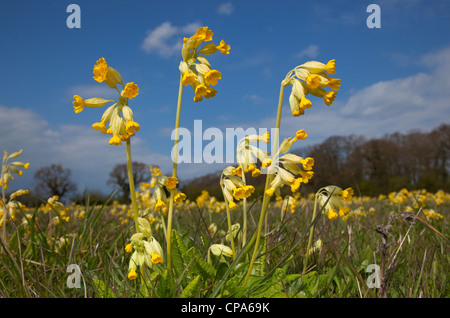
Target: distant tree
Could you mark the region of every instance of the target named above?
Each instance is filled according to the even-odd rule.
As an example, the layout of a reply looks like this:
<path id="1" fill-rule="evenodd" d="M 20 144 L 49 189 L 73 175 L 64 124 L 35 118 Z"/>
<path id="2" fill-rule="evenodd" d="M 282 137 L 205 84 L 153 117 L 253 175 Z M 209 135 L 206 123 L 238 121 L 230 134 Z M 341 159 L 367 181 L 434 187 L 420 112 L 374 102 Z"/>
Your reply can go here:
<path id="1" fill-rule="evenodd" d="M 43 167 L 36 171 L 34 175 L 34 179 L 37 183 L 35 187 L 35 191 L 40 197 L 46 198 L 57 195 L 60 199 L 64 197 L 67 198 L 68 194 L 73 194 L 77 191 L 77 186 L 71 179 L 71 171 L 69 168 L 65 168 L 59 164 L 52 164 L 52 165 Z"/>
<path id="2" fill-rule="evenodd" d="M 106 184 L 110 185 L 117 186 L 122 193 L 122 199 L 125 203 L 130 201 L 130 193 L 128 176 L 127 165 L 125 164 L 117 164 L 110 173 Z M 149 166 L 143 163 L 139 162 L 132 162 L 133 179 L 136 187 L 142 182 L 149 182 L 151 177 L 150 173 Z"/>

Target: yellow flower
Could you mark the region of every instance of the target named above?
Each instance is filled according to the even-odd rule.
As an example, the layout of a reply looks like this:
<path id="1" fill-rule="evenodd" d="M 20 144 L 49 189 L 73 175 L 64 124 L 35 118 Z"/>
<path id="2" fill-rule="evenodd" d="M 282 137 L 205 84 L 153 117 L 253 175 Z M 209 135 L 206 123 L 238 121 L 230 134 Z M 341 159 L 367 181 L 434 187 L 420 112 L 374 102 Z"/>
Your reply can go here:
<path id="1" fill-rule="evenodd" d="M 156 205 L 155 204 L 155 209 L 161 209 L 165 208 L 165 203 L 160 199 L 158 199 Z"/>
<path id="2" fill-rule="evenodd" d="M 105 81 L 106 77 L 107 77 L 108 67 L 105 59 L 103 57 L 96 61 L 96 65 L 94 65 L 94 67 L 93 72 L 95 76 L 93 77 L 94 79 L 95 80 L 100 83 L 104 81 Z"/>
<path id="3" fill-rule="evenodd" d="M 129 82 L 131 83 L 127 83 L 124 89 L 123 94 L 125 97 L 131 99 L 137 96 L 139 92 L 139 87 L 133 82 Z"/>
<path id="4" fill-rule="evenodd" d="M 258 177 L 261 173 L 262 172 L 258 169 L 256 167 L 253 171 L 252 169 L 252 177 Z"/>
<path id="5" fill-rule="evenodd" d="M 176 188 L 176 187 L 178 183 L 178 181 L 176 177 L 167 177 L 166 181 L 166 185 L 167 189 L 171 190 L 175 188 Z"/>
<path id="6" fill-rule="evenodd" d="M 333 220 L 337 218 L 338 218 L 338 214 L 337 214 L 335 209 L 331 209 L 330 211 L 329 209 L 328 216 L 329 220 Z"/>
<path id="7" fill-rule="evenodd" d="M 181 192 L 177 192 L 174 196 L 174 202 L 175 204 L 179 204 L 183 202 L 186 198 L 186 195 L 185 194 Z"/>
<path id="8" fill-rule="evenodd" d="M 331 106 L 336 97 L 336 91 L 331 91 L 324 94 L 324 101 L 327 106 Z"/>
<path id="9" fill-rule="evenodd" d="M 352 197 L 354 194 L 354 190 L 350 187 L 342 191 L 342 199 L 347 202 L 350 202 L 352 198 Z"/>
<path id="10" fill-rule="evenodd" d="M 137 278 L 137 274 L 135 270 L 135 269 L 132 268 L 129 272 L 128 275 L 128 279 L 133 280 Z"/>
<path id="11" fill-rule="evenodd" d="M 162 258 L 159 254 L 155 253 L 151 253 L 151 262 L 154 264 L 162 264 L 164 263 Z"/>
<path id="12" fill-rule="evenodd" d="M 301 184 L 301 182 L 304 180 L 301 178 L 296 178 L 291 184 L 291 192 L 296 192 L 299 188 Z"/>
<path id="13" fill-rule="evenodd" d="M 341 81 L 342 80 L 333 78 L 328 81 L 326 85 L 332 89 L 332 90 L 336 91 L 340 89 Z"/>
<path id="14" fill-rule="evenodd" d="M 73 101 L 73 105 L 75 113 L 79 113 L 83 110 L 86 105 L 86 102 L 80 96 L 76 95 L 75 95 L 72 97 L 76 100 Z"/>
<path id="15" fill-rule="evenodd" d="M 303 140 L 307 138 L 307 132 L 303 129 L 296 131 L 296 136 L 292 139 L 295 141 L 299 140 Z"/>
<path id="16" fill-rule="evenodd" d="M 234 188 L 232 189 L 232 193 L 233 197 L 237 200 L 240 200 L 244 198 L 245 196 L 245 192 L 243 188 Z"/>
<path id="17" fill-rule="evenodd" d="M 315 88 L 319 87 L 321 82 L 321 78 L 317 75 L 316 74 L 312 74 L 307 77 L 307 82 L 308 86 L 314 89 Z"/>
<path id="18" fill-rule="evenodd" d="M 236 208 L 236 203 L 233 201 L 229 201 L 229 205 L 228 205 L 230 209 L 232 209 Z"/>
<path id="19" fill-rule="evenodd" d="M 112 135 L 114 136 L 110 138 L 109 143 L 111 145 L 115 145 L 117 146 L 122 144 L 122 140 L 120 136 L 118 135 Z"/>
<path id="20" fill-rule="evenodd" d="M 229 54 L 230 45 L 228 45 L 222 40 L 219 46 L 213 43 L 205 44 L 202 48 L 198 48 L 202 42 L 212 41 L 213 32 L 206 27 L 199 27 L 196 32 L 192 37 L 183 39 L 183 44 L 181 52 L 183 60 L 180 63 L 179 68 L 181 75 L 181 79 L 182 85 L 191 85 L 195 94 L 193 99 L 195 102 L 199 102 L 203 100 L 203 98 L 210 98 L 215 96 L 217 91 L 211 87 L 218 84 L 218 80 L 221 79 L 221 71 L 211 69 L 211 65 L 208 60 L 204 55 L 210 55 L 219 50 L 224 54 Z"/>
<path id="21" fill-rule="evenodd" d="M 197 75 L 193 73 L 186 71 L 185 71 L 182 77 L 182 84 L 186 86 L 186 85 L 190 85 L 194 84 L 197 80 Z"/>
<path id="22" fill-rule="evenodd" d="M 194 90 L 195 94 L 195 95 L 199 95 L 203 96 L 207 94 L 207 88 L 206 86 L 202 84 L 198 84 L 197 86 L 196 84 L 195 91 Z"/>
<path id="23" fill-rule="evenodd" d="M 264 159 L 262 163 L 262 167 L 267 167 L 271 165 L 272 161 L 270 158 L 265 158 L 267 159 Z"/>
<path id="24" fill-rule="evenodd" d="M 233 255 L 232 249 L 222 244 L 213 244 L 210 246 L 210 250 L 214 255 L 219 256 L 224 255 L 230 257 L 234 256 Z"/>
<path id="25" fill-rule="evenodd" d="M 107 65 L 106 61 L 103 57 L 96 61 L 96 64 L 93 69 L 94 79 L 95 80 L 100 83 L 105 82 L 108 86 L 112 88 L 116 88 L 118 83 L 122 84 L 122 79 L 120 73 L 119 73 L 111 67 Z"/>
<path id="26" fill-rule="evenodd" d="M 126 132 L 131 135 L 133 135 L 140 130 L 140 125 L 138 123 L 131 120 L 127 122 L 126 127 Z"/>
<path id="27" fill-rule="evenodd" d="M 229 54 L 230 46 L 231 45 L 227 45 L 224 40 L 221 40 L 220 44 L 217 47 L 220 52 L 225 55 Z"/>
<path id="28" fill-rule="evenodd" d="M 101 133 L 105 134 L 107 133 L 107 129 L 105 125 L 105 123 L 101 122 L 97 122 L 92 125 L 92 128 L 97 131 L 98 130 L 100 130 Z"/>
<path id="29" fill-rule="evenodd" d="M 216 70 L 211 70 L 207 72 L 204 77 L 207 84 L 210 85 L 217 85 L 218 81 L 218 79 L 221 79 L 221 72 L 220 72 Z"/>
<path id="30" fill-rule="evenodd" d="M 207 42 L 212 40 L 213 33 L 212 30 L 208 30 L 208 26 L 204 26 L 206 27 L 202 27 L 198 28 L 198 29 L 193 37 L 197 40 L 201 42 Z"/>
<path id="31" fill-rule="evenodd" d="M 304 159 L 300 162 L 302 165 L 304 170 L 311 170 L 314 165 L 314 159 L 310 157 L 306 157 L 308 158 Z"/>
<path id="32" fill-rule="evenodd" d="M 332 59 L 326 64 L 316 61 L 311 61 L 307 62 L 300 66 L 302 67 L 313 73 L 318 73 L 323 71 L 327 71 L 330 74 L 335 74 L 335 59 Z"/>
<path id="33" fill-rule="evenodd" d="M 127 244 L 125 248 L 125 250 L 127 253 L 131 253 L 133 251 L 133 247 L 132 244 Z"/>

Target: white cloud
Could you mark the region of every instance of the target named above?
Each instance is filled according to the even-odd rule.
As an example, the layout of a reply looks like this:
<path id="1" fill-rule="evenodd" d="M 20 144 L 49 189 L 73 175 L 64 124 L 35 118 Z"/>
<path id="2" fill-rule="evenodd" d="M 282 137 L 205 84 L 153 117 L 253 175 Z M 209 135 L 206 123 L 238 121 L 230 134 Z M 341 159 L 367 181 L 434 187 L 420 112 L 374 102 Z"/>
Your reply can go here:
<path id="1" fill-rule="evenodd" d="M 68 94 L 72 97 L 72 95 L 77 95 L 81 96 L 85 99 L 95 97 L 109 98 L 116 97 L 118 93 L 114 90 L 105 85 L 78 85 L 73 87 L 72 87 L 67 90 Z"/>
<path id="2" fill-rule="evenodd" d="M 319 52 L 319 47 L 316 45 L 312 44 L 310 45 L 298 53 L 296 55 L 297 58 L 303 58 L 305 57 L 310 58 L 314 58 L 318 56 Z"/>
<path id="3" fill-rule="evenodd" d="M 166 21 L 154 29 L 147 32 L 147 35 L 142 44 L 141 48 L 148 53 L 152 53 L 154 52 L 163 57 L 169 57 L 176 53 L 179 53 L 182 47 L 182 40 L 181 35 L 192 35 L 199 28 L 201 24 L 197 22 L 192 23 L 182 26 L 176 26 L 172 25 L 170 21 Z"/>
<path id="4" fill-rule="evenodd" d="M 218 8 L 218 13 L 224 15 L 229 15 L 234 11 L 234 7 L 232 3 L 229 2 L 221 4 Z"/>
<path id="5" fill-rule="evenodd" d="M 60 164 L 64 167 L 71 169 L 73 181 L 77 183 L 78 189 L 82 191 L 86 188 L 93 189 L 98 189 L 106 192 L 111 190 L 106 184 L 110 172 L 116 164 L 126 163 L 125 148 L 108 145 L 108 137 L 93 130 L 90 126 L 74 125 L 61 125 L 55 128 L 50 127 L 49 123 L 31 110 L 16 107 L 12 108 L 0 105 L 0 142 L 1 148 L 9 153 L 23 149 L 23 153 L 18 160 L 30 163 L 30 168 L 10 183 L 11 189 L 24 188 L 33 189 L 33 175 L 39 168 L 53 164 Z M 150 151 L 145 141 L 136 136 L 132 143 L 132 160 L 160 166 L 164 172 L 171 171 L 171 165 L 170 154 L 167 156 L 156 154 Z"/>
<path id="6" fill-rule="evenodd" d="M 256 94 L 245 94 L 243 98 L 245 101 L 249 101 L 253 103 L 254 104 L 258 104 L 262 102 L 263 100 L 263 98 Z"/>
<path id="7" fill-rule="evenodd" d="M 327 107 L 322 100 L 315 97 L 310 97 L 314 107 L 306 111 L 305 115 L 300 117 L 292 117 L 286 97 L 284 105 L 281 132 L 282 137 L 292 136 L 299 129 L 304 128 L 308 133 L 309 137 L 302 144 L 309 144 L 320 142 L 333 135 L 347 136 L 352 134 L 365 136 L 369 138 L 381 137 L 386 134 L 397 132 L 406 133 L 415 129 L 429 131 L 443 123 L 450 123 L 450 109 L 448 101 L 450 100 L 450 79 L 448 75 L 450 71 L 450 46 L 423 56 L 418 62 L 427 69 L 424 71 L 413 75 L 392 80 L 381 81 L 354 92 L 346 99 L 340 99 L 340 93 L 331 107 Z M 253 123 L 254 127 L 275 127 L 275 117 L 269 117 Z M 285 90 L 285 97 L 290 95 L 290 87 Z M 250 123 L 246 123 L 247 128 Z"/>

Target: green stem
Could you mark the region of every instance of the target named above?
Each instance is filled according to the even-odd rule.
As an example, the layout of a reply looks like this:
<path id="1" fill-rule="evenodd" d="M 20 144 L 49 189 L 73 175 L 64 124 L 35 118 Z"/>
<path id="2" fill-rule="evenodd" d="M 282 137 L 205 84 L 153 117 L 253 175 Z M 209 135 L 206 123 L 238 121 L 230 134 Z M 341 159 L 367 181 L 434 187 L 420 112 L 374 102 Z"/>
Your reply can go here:
<path id="1" fill-rule="evenodd" d="M 140 232 L 137 220 L 139 216 L 137 207 L 136 196 L 134 181 L 132 169 L 131 150 L 130 140 L 129 138 L 126 142 L 126 152 L 127 168 L 130 191 L 130 194 L 132 202 L 133 211 L 134 215 L 134 219 L 137 233 Z"/>
<path id="2" fill-rule="evenodd" d="M 178 151 L 179 135 L 180 118 L 182 98 L 183 91 L 182 76 L 180 75 L 179 89 L 178 94 L 177 108 L 175 128 L 175 136 L 173 156 L 173 169 L 172 176 L 176 178 L 177 172 Z M 169 205 L 168 217 L 167 232 L 166 240 L 167 248 L 167 268 L 170 269 L 171 267 L 171 233 L 173 213 L 174 201 L 174 193 L 175 192 L 171 191 Z"/>
<path id="3" fill-rule="evenodd" d="M 315 197 L 313 213 L 312 219 L 312 223 L 310 231 L 307 248 L 306 252 L 305 259 L 303 267 L 302 275 L 304 275 L 306 271 L 308 262 L 309 252 L 311 247 L 314 229 L 314 223 L 316 215 L 317 209 L 317 197 L 320 190 L 316 193 Z"/>
<path id="4" fill-rule="evenodd" d="M 242 247 L 244 247 L 246 242 L 247 226 L 247 199 L 245 196 L 243 199 L 243 223 L 242 242 Z M 245 172 L 242 166 L 241 165 L 242 173 L 242 180 L 246 185 Z"/>
<path id="5" fill-rule="evenodd" d="M 272 180 L 273 174 L 268 174 L 266 178 L 266 182 L 264 190 L 263 203 L 257 230 L 256 234 L 256 241 L 253 253 L 247 274 L 243 283 L 243 286 L 246 286 L 251 273 L 252 268 L 258 251 L 262 227 L 265 222 L 267 215 L 267 210 L 269 205 L 270 199 L 266 192 Z M 285 85 L 282 82 L 280 89 L 278 106 L 276 124 L 275 135 L 273 141 L 273 149 L 272 154 L 276 154 L 278 151 L 278 145 L 279 133 L 281 122 L 282 107 L 283 101 L 284 89 Z"/>
<path id="6" fill-rule="evenodd" d="M 228 204 L 228 200 L 225 198 L 225 194 L 224 196 L 225 200 L 227 214 L 228 230 L 230 237 L 231 246 L 233 254 L 233 260 L 234 260 L 236 256 L 234 240 L 234 236 L 232 230 L 231 220 L 230 211 Z"/>

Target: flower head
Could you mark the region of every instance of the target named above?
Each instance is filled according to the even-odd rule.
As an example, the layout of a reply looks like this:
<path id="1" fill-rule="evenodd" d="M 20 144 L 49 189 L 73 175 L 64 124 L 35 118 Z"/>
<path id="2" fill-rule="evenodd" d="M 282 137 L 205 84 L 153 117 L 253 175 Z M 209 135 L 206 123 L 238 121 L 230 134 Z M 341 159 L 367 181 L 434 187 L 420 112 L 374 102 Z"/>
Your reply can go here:
<path id="1" fill-rule="evenodd" d="M 222 40 L 219 45 L 212 43 L 208 43 L 200 47 L 203 43 L 212 41 L 213 33 L 207 26 L 203 27 L 200 27 L 192 37 L 188 38 L 184 38 L 182 50 L 182 60 L 180 63 L 179 69 L 181 73 L 181 81 L 183 85 L 191 85 L 195 94 L 193 99 L 195 102 L 199 102 L 203 100 L 203 98 L 210 98 L 215 96 L 217 91 L 210 86 L 218 85 L 218 80 L 221 79 L 221 72 L 211 68 L 211 65 L 205 55 L 209 55 L 219 51 L 223 54 L 229 54 L 230 46 L 228 45 Z"/>
<path id="2" fill-rule="evenodd" d="M 279 148 L 278 152 L 273 155 L 272 161 L 268 167 L 269 174 L 274 172 L 275 176 L 266 191 L 266 195 L 272 196 L 284 186 L 289 186 L 293 194 L 298 191 L 302 183 L 308 183 L 313 175 L 312 169 L 314 165 L 314 159 L 310 157 L 304 158 L 294 154 L 287 153 L 290 149 L 295 141 L 304 139 L 307 137 L 307 133 L 302 129 L 297 132 L 295 136 L 290 138 L 284 139 Z"/>
<path id="3" fill-rule="evenodd" d="M 312 104 L 311 100 L 305 96 L 309 94 L 323 98 L 326 105 L 329 106 L 334 102 L 337 92 L 340 88 L 341 80 L 336 78 L 332 78 L 327 74 L 335 74 L 335 60 L 331 60 L 326 64 L 316 61 L 310 61 L 298 66 L 289 72 L 283 82 L 283 86 L 292 85 L 292 90 L 289 98 L 289 102 L 293 116 L 299 116 L 304 114 L 306 109 L 310 108 Z M 330 87 L 331 91 L 325 89 Z"/>
<path id="4" fill-rule="evenodd" d="M 104 111 L 101 120 L 91 125 L 94 130 L 99 131 L 103 134 L 108 134 L 112 135 L 109 140 L 109 145 L 121 145 L 123 141 L 129 141 L 131 137 L 135 135 L 140 130 L 140 126 L 133 118 L 133 113 L 129 105 L 129 100 L 137 96 L 139 92 L 139 87 L 134 82 L 130 82 L 124 85 L 120 73 L 108 66 L 104 58 L 99 58 L 93 68 L 94 78 L 97 82 L 104 82 L 110 87 L 119 92 L 118 101 L 100 98 L 94 98 L 84 99 L 78 95 L 74 95 L 73 105 L 75 113 L 81 112 L 85 107 L 92 108 L 98 108 L 102 107 L 108 103 L 114 103 Z M 118 84 L 123 86 L 123 90 L 120 92 L 117 87 Z"/>
<path id="5" fill-rule="evenodd" d="M 319 204 L 319 208 L 323 206 L 323 213 L 327 215 L 330 220 L 333 220 L 339 217 L 344 218 L 348 215 L 351 210 L 348 206 L 344 205 L 344 202 L 348 202 L 352 199 L 353 191 L 350 187 L 344 190 L 339 187 L 335 186 L 328 186 L 319 190 L 317 196 L 317 200 Z"/>
<path id="6" fill-rule="evenodd" d="M 139 91 L 139 87 L 133 82 L 129 82 L 131 83 L 127 83 L 124 89 L 124 90 L 123 94 L 126 98 L 131 99 L 137 96 Z"/>

